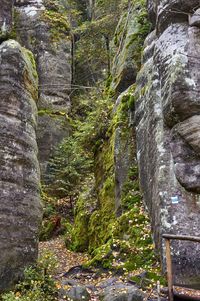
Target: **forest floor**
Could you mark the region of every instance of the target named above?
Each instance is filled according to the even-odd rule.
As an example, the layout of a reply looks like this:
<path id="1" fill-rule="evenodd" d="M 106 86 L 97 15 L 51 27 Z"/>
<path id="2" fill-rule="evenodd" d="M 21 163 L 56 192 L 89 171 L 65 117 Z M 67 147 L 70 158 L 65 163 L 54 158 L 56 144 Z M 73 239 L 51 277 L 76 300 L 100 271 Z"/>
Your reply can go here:
<path id="1" fill-rule="evenodd" d="M 116 282 L 120 282 L 127 283 L 127 279 L 123 276 L 115 275 L 110 271 L 106 271 L 101 269 L 88 269 L 83 267 L 82 265 L 87 262 L 88 258 L 87 254 L 73 252 L 66 249 L 62 236 L 59 236 L 48 241 L 40 242 L 39 249 L 39 253 L 51 252 L 55 257 L 58 264 L 54 274 L 52 275 L 56 281 L 57 288 L 65 291 L 69 289 L 74 286 L 81 286 L 86 288 L 89 293 L 91 297 L 91 301 L 96 301 L 100 300 L 99 296 L 105 287 L 111 285 Z M 58 301 L 64 301 L 63 297 L 59 297 Z"/>
<path id="2" fill-rule="evenodd" d="M 39 247 L 39 253 L 51 252 L 54 256 L 57 262 L 57 266 L 53 275 L 52 275 L 56 282 L 56 285 L 59 290 L 67 291 L 71 289 L 69 288 L 80 286 L 85 288 L 90 295 L 92 301 L 99 301 L 101 295 L 106 287 L 119 283 L 127 285 L 134 284 L 128 280 L 127 276 L 113 275 L 112 271 L 100 269 L 90 269 L 83 266 L 88 261 L 89 257 L 87 254 L 74 252 L 70 251 L 66 247 L 62 236 L 58 236 L 48 241 L 40 242 Z M 184 295 L 189 296 L 200 298 L 200 290 L 187 289 L 182 287 L 174 287 L 176 295 L 180 297 Z M 146 300 L 156 301 L 158 298 L 157 292 L 154 287 L 154 289 L 146 290 Z M 166 288 L 165 288 L 159 299 L 163 301 L 167 300 L 166 296 L 167 292 Z M 58 297 L 58 301 L 65 301 L 70 299 L 61 295 Z"/>
<path id="3" fill-rule="evenodd" d="M 52 238 L 47 241 L 41 241 L 39 245 L 39 251 L 41 255 L 49 251 L 55 258 L 58 265 L 55 271 L 52 275 L 56 282 L 56 286 L 61 293 L 58 299 L 58 301 L 70 300 L 63 297 L 68 291 L 78 287 L 81 287 L 89 293 L 91 297 L 91 301 L 96 301 L 100 300 L 100 296 L 108 290 L 113 288 L 117 290 L 120 285 L 122 289 L 132 286 L 142 290 L 148 296 L 155 297 L 156 293 L 156 279 L 153 279 L 154 276 L 148 276 L 146 271 L 143 267 L 133 271 L 128 271 L 125 269 L 103 269 L 101 265 L 97 268 L 92 267 L 90 268 L 86 268 L 91 259 L 89 254 L 85 253 L 79 253 L 71 251 L 66 248 L 64 236 L 60 235 L 59 236 L 61 224 L 55 223 L 52 234 Z M 47 225 L 50 222 L 58 220 L 58 217 L 66 219 L 71 223 L 73 223 L 73 213 L 72 208 L 73 208 L 68 199 L 59 200 L 55 203 L 47 198 L 47 204 L 53 205 L 52 215 L 46 217 Z"/>
<path id="4" fill-rule="evenodd" d="M 55 257 L 58 264 L 58 266 L 56 270 L 56 278 L 60 279 L 59 278 L 70 269 L 75 266 L 78 266 L 83 264 L 88 260 L 88 256 L 83 253 L 77 253 L 70 251 L 67 249 L 61 236 L 59 236 L 48 241 L 40 242 L 39 247 L 40 254 L 41 253 L 47 251 L 53 252 L 52 253 Z"/>
<path id="5" fill-rule="evenodd" d="M 79 286 L 78 285 L 86 287 L 91 296 L 91 301 L 99 301 L 99 294 L 101 293 L 102 287 L 103 282 L 108 281 L 112 278 L 112 273 L 103 271 L 84 269 L 83 270 L 82 265 L 87 262 L 88 258 L 87 254 L 73 252 L 68 250 L 67 249 L 61 236 L 44 242 L 40 242 L 39 248 L 39 252 L 42 253 L 47 251 L 52 253 L 55 257 L 58 264 L 56 269 L 54 275 L 52 275 L 55 279 L 57 284 L 57 288 L 66 290 L 75 285 Z M 66 300 L 61 297 L 57 300 L 62 301 Z"/>

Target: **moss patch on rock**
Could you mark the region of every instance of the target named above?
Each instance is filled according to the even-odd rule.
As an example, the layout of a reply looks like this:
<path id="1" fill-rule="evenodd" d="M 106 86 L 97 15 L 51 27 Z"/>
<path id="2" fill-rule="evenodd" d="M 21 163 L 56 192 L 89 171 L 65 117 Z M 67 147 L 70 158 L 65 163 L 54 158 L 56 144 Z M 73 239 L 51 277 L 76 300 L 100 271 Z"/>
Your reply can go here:
<path id="1" fill-rule="evenodd" d="M 48 25 L 50 29 L 49 31 L 52 42 L 56 42 L 62 39 L 67 39 L 70 33 L 70 23 L 68 19 L 65 15 L 60 12 L 52 10 L 45 10 L 41 16 L 41 20 L 48 24 Z"/>
<path id="2" fill-rule="evenodd" d="M 148 15 L 146 7 L 146 1 L 138 0 L 131 6 L 128 12 L 125 12 L 121 19 L 117 28 L 114 39 L 114 43 L 118 50 L 113 63 L 112 74 L 113 78 L 111 86 L 115 92 L 120 93 L 127 89 L 130 85 L 134 83 L 136 78 L 137 72 L 139 71 L 141 64 L 141 54 L 143 47 L 144 40 L 147 35 L 150 31 L 151 25 L 148 19 Z"/>
<path id="3" fill-rule="evenodd" d="M 23 47 L 21 47 L 21 51 L 22 53 L 27 66 L 26 67 L 24 71 L 24 82 L 26 86 L 27 89 L 32 96 L 32 97 L 36 102 L 38 99 L 38 77 L 35 60 L 33 53 L 27 49 Z M 9 41 L 12 42 L 12 40 Z"/>

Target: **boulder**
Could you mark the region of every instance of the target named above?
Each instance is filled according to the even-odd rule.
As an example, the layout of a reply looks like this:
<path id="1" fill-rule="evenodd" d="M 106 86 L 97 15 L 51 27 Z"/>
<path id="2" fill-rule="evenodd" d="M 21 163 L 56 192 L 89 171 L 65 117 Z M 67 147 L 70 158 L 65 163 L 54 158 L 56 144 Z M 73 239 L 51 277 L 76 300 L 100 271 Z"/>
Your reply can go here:
<path id="1" fill-rule="evenodd" d="M 143 301 L 145 297 L 145 294 L 137 288 L 133 286 L 128 286 L 122 283 L 121 284 L 117 284 L 110 287 L 107 287 L 102 294 L 100 298 L 100 300 L 105 301 Z"/>
<path id="2" fill-rule="evenodd" d="M 81 286 L 75 286 L 68 290 L 61 289 L 60 294 L 63 298 L 69 298 L 70 300 L 77 301 L 83 301 L 83 300 L 87 301 L 91 300 L 90 294 L 88 292 L 86 288 L 87 287 Z"/>
<path id="3" fill-rule="evenodd" d="M 114 277 L 112 277 L 99 283 L 98 286 L 99 287 L 102 289 L 106 289 L 104 288 L 114 285 L 118 280 L 118 278 Z"/>

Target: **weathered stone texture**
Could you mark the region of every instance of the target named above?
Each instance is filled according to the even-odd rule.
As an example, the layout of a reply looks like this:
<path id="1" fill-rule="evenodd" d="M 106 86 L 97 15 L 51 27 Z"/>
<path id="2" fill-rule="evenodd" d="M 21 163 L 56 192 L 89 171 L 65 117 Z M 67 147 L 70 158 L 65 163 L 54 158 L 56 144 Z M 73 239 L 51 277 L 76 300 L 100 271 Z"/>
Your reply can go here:
<path id="1" fill-rule="evenodd" d="M 111 87 L 115 92 L 121 93 L 126 90 L 129 86 L 135 82 L 138 69 L 138 63 L 137 59 L 140 51 L 137 44 L 133 42 L 135 37 L 138 33 L 140 29 L 137 20 L 136 16 L 140 13 L 140 8 L 139 10 L 134 7 L 122 16 L 117 27 L 114 40 L 116 49 L 115 51 L 116 55 L 115 55 L 112 67 L 112 80 Z"/>
<path id="2" fill-rule="evenodd" d="M 145 298 L 145 294 L 136 287 L 132 285 L 129 285 L 131 286 L 118 282 L 117 283 L 108 287 L 106 287 L 100 297 L 102 301 L 143 301 Z"/>
<path id="3" fill-rule="evenodd" d="M 129 170 L 135 163 L 136 165 L 135 158 L 136 148 L 135 135 L 135 131 L 130 122 L 128 114 L 127 115 L 123 122 L 119 123 L 115 130 L 114 141 L 114 159 L 115 165 L 114 163 L 115 187 L 115 209 L 117 214 L 119 214 L 121 209 L 121 199 L 124 185 L 127 180 Z M 116 111 L 120 111 L 120 107 L 123 101 L 123 98 L 128 98 L 130 94 L 130 89 L 127 89 L 125 92 L 121 93 L 116 102 L 114 109 L 114 114 Z"/>
<path id="4" fill-rule="evenodd" d="M 39 77 L 39 103 L 38 105 L 39 109 L 44 108 L 52 108 L 61 110 L 62 109 L 67 111 L 70 105 L 69 95 L 71 88 L 71 39 L 69 33 L 69 29 L 66 28 L 67 21 L 62 24 L 62 20 L 59 28 L 57 18 L 62 18 L 62 15 L 58 12 L 44 6 L 43 1 L 34 0 L 30 1 L 24 1 L 23 4 L 16 0 L 16 18 L 17 36 L 22 45 L 33 52 L 36 58 Z M 65 26 L 62 30 L 61 26 Z"/>
<path id="5" fill-rule="evenodd" d="M 199 216 L 200 212 L 200 162 L 199 143 L 200 131 L 199 126 L 200 104 L 200 97 L 199 88 L 200 84 L 199 65 L 200 52 L 199 35 L 199 23 L 200 17 L 195 11 L 199 6 L 199 1 L 164 1 L 156 1 L 149 1 L 150 15 L 157 13 L 156 30 L 146 39 L 143 61 L 143 66 L 137 78 L 137 96 L 136 113 L 138 156 L 140 171 L 140 180 L 145 202 L 151 214 L 155 240 L 158 248 L 162 246 L 161 233 L 186 234 L 200 236 Z M 200 266 L 199 258 L 200 254 L 200 247 L 192 243 L 175 242 L 173 246 L 173 259 L 176 282 L 200 286 L 199 272 Z M 193 11 L 194 16 L 190 15 Z"/>
<path id="6" fill-rule="evenodd" d="M 0 17 L 0 39 L 2 39 L 6 37 L 11 30 L 12 26 L 13 8 L 13 0 L 1 0 Z"/>
<path id="7" fill-rule="evenodd" d="M 37 73 L 32 64 L 33 60 L 32 54 L 23 48 L 14 40 L 10 40 L 0 45 L 0 62 L 1 66 L 0 73 L 0 157 L 1 166 L 0 177 L 0 202 L 1 200 L 0 212 L 0 290 L 8 289 L 21 275 L 25 267 L 34 263 L 37 257 L 38 231 L 42 213 L 41 209 L 39 193 L 39 180 L 40 182 L 39 167 L 37 157 L 37 148 L 35 131 L 37 110 L 35 101 L 37 100 Z"/>
<path id="8" fill-rule="evenodd" d="M 21 44 L 34 53 L 36 60 L 39 79 L 39 94 L 38 109 L 43 113 L 39 115 L 39 119 L 37 132 L 39 152 L 39 156 L 42 169 L 42 178 L 46 172 L 46 168 L 48 164 L 49 157 L 53 155 L 55 147 L 62 141 L 63 137 L 68 137 L 69 127 L 64 128 L 63 123 L 67 124 L 65 114 L 70 110 L 70 99 L 72 75 L 71 64 L 72 66 L 72 44 L 67 21 L 59 11 L 58 7 L 47 1 L 39 0 L 23 1 L 15 0 L 16 12 L 16 18 L 17 38 Z M 47 126 L 44 131 L 44 124 Z M 55 119 L 58 115 L 58 120 Z"/>

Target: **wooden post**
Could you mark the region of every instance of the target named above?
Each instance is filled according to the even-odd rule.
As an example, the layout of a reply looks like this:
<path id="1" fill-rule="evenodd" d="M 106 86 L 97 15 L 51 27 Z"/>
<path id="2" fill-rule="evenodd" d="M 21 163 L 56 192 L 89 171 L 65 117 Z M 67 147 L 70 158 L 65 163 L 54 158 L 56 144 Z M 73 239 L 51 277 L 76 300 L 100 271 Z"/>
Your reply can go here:
<path id="1" fill-rule="evenodd" d="M 166 240 L 166 257 L 167 273 L 168 286 L 169 296 L 169 301 L 173 301 L 174 300 L 173 291 L 173 284 L 172 267 L 171 251 L 170 248 L 170 239 L 166 239 L 165 242 Z"/>

